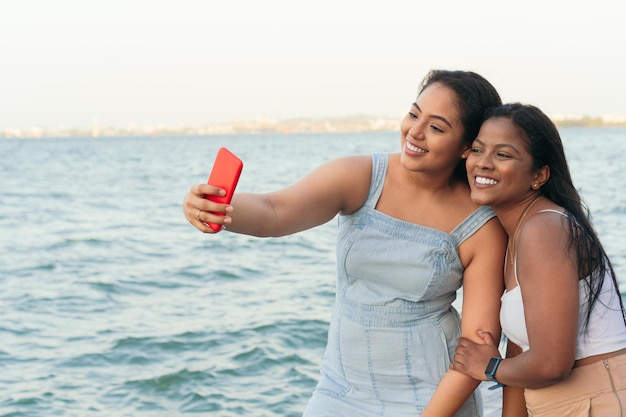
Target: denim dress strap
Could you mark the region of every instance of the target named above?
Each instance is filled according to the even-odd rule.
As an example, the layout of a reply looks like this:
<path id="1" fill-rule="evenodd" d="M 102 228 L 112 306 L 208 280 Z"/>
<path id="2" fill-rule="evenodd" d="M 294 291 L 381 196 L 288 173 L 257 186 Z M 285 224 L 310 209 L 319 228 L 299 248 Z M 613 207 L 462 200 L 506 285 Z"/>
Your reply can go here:
<path id="1" fill-rule="evenodd" d="M 388 165 L 389 153 L 378 152 L 372 154 L 372 176 L 369 193 L 366 201 L 364 205 L 365 207 L 369 207 L 373 209 L 378 201 L 381 194 L 386 176 Z"/>
<path id="2" fill-rule="evenodd" d="M 486 206 L 481 206 L 460 223 L 450 234 L 450 236 L 456 244 L 457 247 L 482 227 L 488 221 L 496 216 L 492 209 Z"/>

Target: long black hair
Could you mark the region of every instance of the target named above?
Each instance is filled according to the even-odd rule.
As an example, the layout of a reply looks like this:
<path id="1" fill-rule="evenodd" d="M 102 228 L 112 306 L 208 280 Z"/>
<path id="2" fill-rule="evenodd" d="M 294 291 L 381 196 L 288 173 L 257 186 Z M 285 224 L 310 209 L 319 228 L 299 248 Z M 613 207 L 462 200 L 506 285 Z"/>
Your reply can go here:
<path id="1" fill-rule="evenodd" d="M 511 103 L 488 110 L 485 115 L 485 119 L 496 117 L 507 117 L 525 134 L 526 145 L 533 159 L 533 169 L 537 170 L 544 166 L 548 166 L 550 170 L 550 177 L 540 190 L 540 194 L 567 210 L 570 233 L 570 247 L 577 256 L 579 279 L 589 276 L 590 280 L 585 280 L 588 291 L 588 306 L 584 323 L 585 328 L 589 322 L 593 307 L 599 296 L 606 277 L 612 278 L 620 304 L 625 325 L 626 325 L 626 313 L 613 267 L 591 222 L 589 210 L 573 184 L 559 131 L 550 118 L 535 106 L 518 103 Z"/>
<path id="2" fill-rule="evenodd" d="M 483 120 L 484 113 L 488 109 L 502 104 L 501 98 L 493 85 L 479 74 L 470 71 L 452 70 L 439 70 L 430 71 L 422 81 L 419 89 L 418 96 L 429 86 L 435 83 L 439 83 L 452 90 L 456 94 L 457 104 L 461 120 L 464 127 L 463 141 L 467 146 L 471 146 L 471 144 L 478 134 Z M 454 176 L 466 183 L 468 182 L 465 161 L 461 159 L 455 168 Z"/>

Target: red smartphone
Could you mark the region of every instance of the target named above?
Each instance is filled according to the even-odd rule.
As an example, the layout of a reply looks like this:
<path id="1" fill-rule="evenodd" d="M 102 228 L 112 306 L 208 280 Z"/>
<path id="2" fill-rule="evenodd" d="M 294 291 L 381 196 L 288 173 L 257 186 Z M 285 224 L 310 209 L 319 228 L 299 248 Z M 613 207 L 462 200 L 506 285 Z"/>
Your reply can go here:
<path id="1" fill-rule="evenodd" d="M 239 158 L 226 148 L 220 148 L 218 152 L 210 175 L 207 183 L 224 189 L 227 193 L 223 196 L 208 195 L 204 197 L 210 200 L 224 204 L 230 204 L 234 192 L 243 168 L 243 163 Z M 215 231 L 221 230 L 222 224 L 204 223 Z M 224 213 L 216 212 L 212 212 L 213 214 L 224 215 Z"/>

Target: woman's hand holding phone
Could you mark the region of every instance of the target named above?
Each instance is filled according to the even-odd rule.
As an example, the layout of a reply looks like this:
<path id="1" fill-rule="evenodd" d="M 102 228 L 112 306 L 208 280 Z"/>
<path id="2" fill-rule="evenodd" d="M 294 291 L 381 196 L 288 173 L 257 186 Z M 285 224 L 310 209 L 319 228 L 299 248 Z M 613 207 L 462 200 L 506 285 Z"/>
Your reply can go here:
<path id="1" fill-rule="evenodd" d="M 189 222 L 201 231 L 207 233 L 216 233 L 223 229 L 225 215 L 231 210 L 230 203 L 243 167 L 242 161 L 226 148 L 221 148 L 218 152 L 207 183 L 193 186 L 186 195 L 183 202 L 183 211 L 186 218 Z"/>
<path id="2" fill-rule="evenodd" d="M 189 191 L 184 200 L 183 206 L 186 219 L 194 226 L 203 232 L 211 234 L 218 232 L 223 228 L 225 216 L 230 210 L 228 209 L 229 205 L 215 202 L 212 198 L 218 199 L 224 196 L 225 192 L 220 188 L 209 184 L 204 183 L 202 184 L 194 185 Z"/>

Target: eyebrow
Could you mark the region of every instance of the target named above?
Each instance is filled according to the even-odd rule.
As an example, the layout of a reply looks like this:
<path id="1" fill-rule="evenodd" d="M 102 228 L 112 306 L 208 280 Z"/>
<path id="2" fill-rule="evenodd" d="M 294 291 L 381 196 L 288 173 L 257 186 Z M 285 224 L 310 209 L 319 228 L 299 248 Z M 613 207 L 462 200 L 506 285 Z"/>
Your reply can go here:
<path id="1" fill-rule="evenodd" d="M 450 122 L 445 118 L 441 116 L 435 115 L 431 115 L 430 117 L 441 121 L 447 125 L 451 128 L 452 128 L 452 126 Z M 414 107 L 421 112 L 422 112 L 421 108 L 418 106 L 416 102 L 413 103 L 413 107 Z"/>
<path id="2" fill-rule="evenodd" d="M 496 149 L 506 148 L 514 150 L 515 152 L 519 154 L 520 150 L 518 148 L 513 145 L 506 143 L 502 144 L 496 144 Z M 484 142 L 483 142 L 477 137 L 472 141 L 472 145 L 475 143 L 479 144 L 484 146 Z"/>

